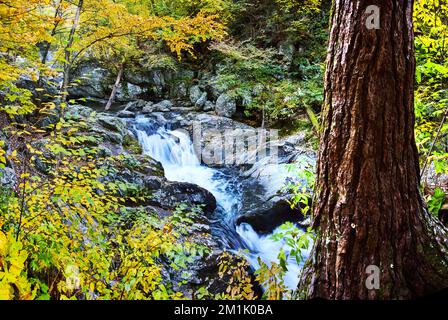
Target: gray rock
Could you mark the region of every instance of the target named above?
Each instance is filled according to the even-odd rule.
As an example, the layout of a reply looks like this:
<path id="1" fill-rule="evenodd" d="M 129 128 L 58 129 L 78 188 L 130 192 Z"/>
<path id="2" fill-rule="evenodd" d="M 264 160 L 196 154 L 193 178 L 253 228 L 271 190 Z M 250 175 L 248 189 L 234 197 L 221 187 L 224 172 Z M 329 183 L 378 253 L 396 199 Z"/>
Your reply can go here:
<path id="1" fill-rule="evenodd" d="M 40 157 L 36 157 L 34 161 L 34 165 L 36 169 L 42 173 L 47 174 L 49 173 L 49 166 L 48 166 L 44 163 Z"/>
<path id="2" fill-rule="evenodd" d="M 206 101 L 204 105 L 203 110 L 204 111 L 208 112 L 209 111 L 213 111 L 215 109 L 215 105 L 210 101 Z"/>
<path id="3" fill-rule="evenodd" d="M 3 169 L 0 168 L 0 185 L 5 187 L 8 188 L 13 188 L 17 181 L 17 177 L 13 169 L 9 167 L 7 167 Z"/>
<path id="4" fill-rule="evenodd" d="M 165 80 L 165 78 L 163 72 L 159 70 L 152 72 L 152 81 L 154 88 L 154 93 L 155 93 L 157 97 L 162 97 L 166 85 Z"/>
<path id="5" fill-rule="evenodd" d="M 138 99 L 138 97 L 146 92 L 146 90 L 139 86 L 131 83 L 122 83 L 117 92 L 115 99 L 118 101 L 124 102 L 133 100 Z"/>
<path id="6" fill-rule="evenodd" d="M 167 112 L 170 111 L 173 106 L 173 103 L 169 100 L 164 100 L 158 103 L 153 105 L 153 111 L 163 112 Z"/>
<path id="7" fill-rule="evenodd" d="M 128 82 L 137 85 L 141 86 L 151 84 L 152 81 L 150 75 L 146 73 L 129 71 L 125 71 L 124 79 Z"/>
<path id="8" fill-rule="evenodd" d="M 194 85 L 196 86 L 192 86 L 189 91 L 190 93 L 190 97 L 189 95 L 190 101 L 191 103 L 195 105 L 199 99 L 200 99 L 203 94 L 203 92 L 201 89 L 198 85 Z"/>
<path id="9" fill-rule="evenodd" d="M 239 216 L 236 222 L 237 224 L 246 223 L 250 224 L 257 233 L 261 233 L 266 234 L 271 233 L 275 229 L 284 223 L 289 222 L 298 223 L 304 220 L 305 218 L 300 208 L 296 208 L 292 209 L 289 203 L 285 200 L 280 200 L 272 205 L 269 209 L 251 213 L 246 214 Z"/>
<path id="10" fill-rule="evenodd" d="M 210 192 L 194 184 L 182 182 L 172 182 L 160 178 L 150 177 L 145 179 L 144 185 L 146 189 L 152 191 L 152 196 L 148 204 L 157 206 L 166 209 L 174 209 L 181 203 L 187 203 L 191 205 L 203 205 L 204 214 L 210 215 L 216 208 L 216 200 Z"/>
<path id="11" fill-rule="evenodd" d="M 219 88 L 218 87 L 218 86 L 215 79 L 213 79 L 209 81 L 207 87 L 206 87 L 208 94 L 210 100 L 216 102 L 216 101 L 218 98 L 223 92 L 223 90 Z"/>
<path id="12" fill-rule="evenodd" d="M 142 110 L 142 108 L 148 105 L 151 105 L 152 103 L 152 102 L 139 99 L 135 100 L 128 103 L 127 103 L 124 109 L 126 111 L 138 111 Z"/>
<path id="13" fill-rule="evenodd" d="M 117 115 L 120 118 L 133 118 L 137 115 L 134 112 L 125 110 L 122 110 L 118 112 Z"/>
<path id="14" fill-rule="evenodd" d="M 70 96 L 81 97 L 87 97 L 103 99 L 107 97 L 110 92 L 109 86 L 113 84 L 113 81 L 108 70 L 100 67 L 93 62 L 85 62 L 77 68 L 73 74 L 73 79 L 71 79 L 73 84 L 68 88 L 68 92 Z M 72 81 L 77 79 L 78 81 Z"/>
<path id="15" fill-rule="evenodd" d="M 70 105 L 65 108 L 64 112 L 64 116 L 66 119 L 71 118 L 80 118 L 80 117 L 84 118 L 88 118 L 95 111 L 91 109 L 91 108 L 80 105 Z"/>
<path id="16" fill-rule="evenodd" d="M 117 144 L 121 146 L 121 145 L 123 141 L 123 135 L 120 133 L 111 131 L 111 130 L 95 125 L 94 127 L 90 129 L 90 132 L 96 134 L 100 136 L 106 141 L 108 141 L 114 144 Z"/>
<path id="17" fill-rule="evenodd" d="M 188 95 L 188 91 L 187 84 L 183 81 L 179 81 L 172 86 L 170 96 L 174 98 L 184 98 Z"/>
<path id="18" fill-rule="evenodd" d="M 127 131 L 125 122 L 122 120 L 116 117 L 102 114 L 98 116 L 98 120 L 99 124 L 105 128 L 113 131 L 123 136 L 125 135 Z"/>
<path id="19" fill-rule="evenodd" d="M 221 94 L 218 98 L 216 102 L 216 104 L 215 111 L 218 116 L 221 116 L 230 118 L 235 114 L 236 110 L 236 104 L 235 100 L 231 98 L 226 94 Z"/>
<path id="20" fill-rule="evenodd" d="M 202 109 L 205 105 L 207 101 L 207 94 L 205 91 L 200 98 L 196 101 L 195 106 L 199 108 L 200 109 Z"/>
<path id="21" fill-rule="evenodd" d="M 155 109 L 153 104 L 150 104 L 146 105 L 144 108 L 143 106 L 142 113 L 146 114 L 150 114 L 154 112 L 154 108 Z"/>

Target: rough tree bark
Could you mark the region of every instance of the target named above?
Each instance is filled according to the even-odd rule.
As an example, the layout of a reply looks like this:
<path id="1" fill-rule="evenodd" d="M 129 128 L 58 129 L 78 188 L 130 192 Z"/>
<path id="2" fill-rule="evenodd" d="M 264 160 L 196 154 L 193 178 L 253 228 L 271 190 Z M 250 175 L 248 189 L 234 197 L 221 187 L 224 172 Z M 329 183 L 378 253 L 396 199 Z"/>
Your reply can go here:
<path id="1" fill-rule="evenodd" d="M 419 161 L 414 136 L 413 92 L 415 63 L 414 59 L 412 14 L 413 0 L 334 0 L 332 12 L 332 25 L 329 43 L 325 81 L 325 102 L 319 154 L 316 196 L 317 200 L 313 215 L 314 226 L 318 235 L 311 257 L 302 273 L 298 291 L 302 297 L 312 298 L 317 297 L 333 299 L 401 299 L 417 297 L 448 287 L 448 245 L 447 230 L 427 212 L 419 190 Z M 365 281 L 368 275 L 365 268 L 373 264 L 380 268 L 380 290 L 368 290 Z M 371 14 L 365 11 L 370 4 L 380 8 L 380 29 L 368 29 L 365 22 Z"/>

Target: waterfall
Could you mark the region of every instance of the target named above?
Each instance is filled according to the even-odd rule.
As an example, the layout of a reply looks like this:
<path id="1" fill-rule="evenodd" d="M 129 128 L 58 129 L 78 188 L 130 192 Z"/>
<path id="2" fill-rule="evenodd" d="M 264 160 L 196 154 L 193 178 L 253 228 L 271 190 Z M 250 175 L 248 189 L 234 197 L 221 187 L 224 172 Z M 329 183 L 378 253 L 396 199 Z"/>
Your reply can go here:
<path id="1" fill-rule="evenodd" d="M 278 255 L 282 247 L 287 257 L 287 270 L 283 278 L 285 285 L 292 290 L 296 289 L 298 282 L 299 275 L 303 266 L 303 260 L 299 265 L 294 256 L 290 255 L 290 248 L 282 241 L 274 241 L 270 238 L 273 234 L 265 235 L 260 235 L 256 233 L 250 225 L 246 223 L 242 223 L 235 228 L 237 228 L 237 232 L 242 238 L 247 245 L 250 252 L 246 254 L 246 258 L 254 269 L 259 268 L 258 256 L 263 262 L 268 263 L 278 261 Z M 308 257 L 311 250 L 311 245 L 307 248 L 301 250 L 302 257 Z M 276 233 L 280 231 L 278 227 L 272 233 Z"/>
<path id="2" fill-rule="evenodd" d="M 187 182 L 195 184 L 211 192 L 217 200 L 217 205 L 227 214 L 226 219 L 230 220 L 239 208 L 240 196 L 236 186 L 232 185 L 232 178 L 221 171 L 201 165 L 195 153 L 193 144 L 186 133 L 179 131 L 170 131 L 163 127 L 154 130 L 152 126 L 145 130 L 145 125 L 149 119 L 140 116 L 136 118 L 137 125 L 133 127 L 137 134 L 138 139 L 143 148 L 143 152 L 161 163 L 165 171 L 165 175 L 168 180 L 182 182 Z"/>
<path id="3" fill-rule="evenodd" d="M 248 261 L 255 270 L 259 267 L 257 259 L 259 256 L 267 265 L 274 261 L 278 261 L 277 256 L 284 243 L 273 241 L 269 235 L 259 235 L 247 224 L 235 225 L 235 220 L 241 212 L 242 193 L 240 180 L 236 172 L 230 172 L 223 169 L 210 168 L 201 164 L 195 152 L 193 143 L 188 135 L 181 131 L 169 130 L 162 126 L 159 126 L 150 119 L 138 115 L 133 128 L 136 133 L 144 153 L 150 156 L 161 163 L 165 171 L 165 175 L 168 180 L 193 183 L 211 192 L 217 200 L 217 208 L 212 219 L 212 229 L 228 250 L 248 249 L 249 253 L 245 254 Z M 298 276 L 301 268 L 292 256 L 288 261 L 288 271 L 284 277 L 285 283 L 290 289 L 295 289 L 298 282 Z M 288 253 L 288 247 L 284 250 Z"/>

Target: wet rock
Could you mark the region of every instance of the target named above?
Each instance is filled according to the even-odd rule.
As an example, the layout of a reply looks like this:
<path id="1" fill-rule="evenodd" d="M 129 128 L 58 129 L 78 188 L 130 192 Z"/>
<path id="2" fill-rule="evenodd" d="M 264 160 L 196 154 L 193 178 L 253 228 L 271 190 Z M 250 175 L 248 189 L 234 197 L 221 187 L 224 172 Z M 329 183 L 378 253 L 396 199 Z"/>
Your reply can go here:
<path id="1" fill-rule="evenodd" d="M 300 208 L 296 208 L 292 209 L 289 203 L 285 200 L 281 200 L 273 204 L 273 205 L 270 209 L 252 213 L 246 214 L 239 217 L 236 222 L 237 224 L 246 223 L 250 224 L 257 233 L 267 234 L 272 232 L 276 228 L 286 222 L 290 222 L 297 223 L 303 221 L 305 217 L 304 216 Z"/>
<path id="2" fill-rule="evenodd" d="M 134 112 L 125 110 L 122 110 L 117 113 L 117 117 L 122 118 L 133 118 L 137 115 Z"/>
<path id="3" fill-rule="evenodd" d="M 36 157 L 34 161 L 34 167 L 39 171 L 42 173 L 47 174 L 49 173 L 49 166 L 48 166 L 44 163 L 40 157 Z"/>
<path id="4" fill-rule="evenodd" d="M 169 112 L 174 105 L 170 100 L 164 100 L 158 103 L 153 105 L 153 111 L 162 112 Z"/>
<path id="5" fill-rule="evenodd" d="M 236 104 L 235 100 L 231 98 L 226 94 L 221 94 L 218 98 L 216 102 L 215 113 L 219 116 L 230 118 L 235 114 L 236 110 Z"/>
<path id="6" fill-rule="evenodd" d="M 124 109 L 126 111 L 130 111 L 135 112 L 140 111 L 146 106 L 154 104 L 152 102 L 139 99 L 136 100 L 128 103 L 127 103 Z"/>
<path id="7" fill-rule="evenodd" d="M 206 87 L 206 90 L 211 101 L 216 102 L 216 101 L 218 98 L 223 92 L 223 90 L 218 87 L 216 79 L 210 79 Z"/>
<path id="8" fill-rule="evenodd" d="M 73 74 L 73 80 L 79 80 L 79 82 L 73 82 L 76 83 L 68 88 L 68 92 L 70 96 L 79 97 L 86 97 L 103 99 L 107 97 L 110 92 L 109 88 L 113 83 L 112 78 L 108 70 L 101 67 L 93 61 L 86 61 L 79 65 Z"/>
<path id="9" fill-rule="evenodd" d="M 12 168 L 8 167 L 4 168 L 5 169 L 0 168 L 0 186 L 10 189 L 14 187 L 17 181 L 17 176 Z"/>
<path id="10" fill-rule="evenodd" d="M 195 105 L 198 109 L 202 109 L 205 105 L 207 101 L 207 94 L 205 91 L 200 98 L 196 101 Z"/>
<path id="11" fill-rule="evenodd" d="M 215 109 L 215 105 L 210 101 L 206 101 L 203 107 L 203 111 L 207 112 L 209 111 L 213 111 Z"/>
<path id="12" fill-rule="evenodd" d="M 153 71 L 151 75 L 152 82 L 155 95 L 160 98 L 163 96 L 164 90 L 166 86 L 165 78 L 164 73 L 160 70 L 155 70 L 157 71 Z"/>
<path id="13" fill-rule="evenodd" d="M 105 115 L 99 115 L 98 118 L 98 122 L 105 128 L 113 131 L 123 136 L 125 135 L 127 130 L 126 128 L 126 124 L 120 119 L 116 117 Z"/>
<path id="14" fill-rule="evenodd" d="M 55 125 L 59 120 L 59 116 L 56 114 L 51 114 L 41 119 L 36 123 L 36 127 L 43 128 L 47 128 L 52 125 Z"/>
<path id="15" fill-rule="evenodd" d="M 85 106 L 79 105 L 69 105 L 65 108 L 64 112 L 64 116 L 66 119 L 75 118 L 87 118 L 95 111 L 90 108 Z"/>
<path id="16" fill-rule="evenodd" d="M 196 86 L 192 86 L 189 91 L 189 96 L 190 102 L 194 105 L 196 104 L 199 99 L 200 99 L 203 94 L 203 90 L 201 89 L 199 85 L 194 85 Z"/>
<path id="17" fill-rule="evenodd" d="M 241 163 L 246 163 L 246 169 L 243 174 L 246 178 L 256 180 L 264 187 L 265 191 L 262 202 L 268 202 L 272 198 L 282 193 L 281 189 L 288 183 L 305 183 L 307 182 L 297 176 L 296 172 L 289 169 L 289 165 L 293 163 L 297 166 L 297 170 L 313 170 L 316 160 L 316 154 L 304 141 L 305 137 L 303 133 L 298 133 L 290 137 L 278 138 L 274 136 L 272 141 L 270 140 L 253 151 L 244 155 L 245 159 L 240 160 Z"/>
<path id="18" fill-rule="evenodd" d="M 115 99 L 117 101 L 125 102 L 137 99 L 147 91 L 146 89 L 134 84 L 130 83 L 122 83 L 117 91 Z M 112 90 L 111 87 L 110 90 Z"/>
<path id="19" fill-rule="evenodd" d="M 212 213 L 216 208 L 216 200 L 210 192 L 194 184 L 182 182 L 160 181 L 152 176 L 149 180 L 145 178 L 145 187 L 152 191 L 152 198 L 150 199 L 148 204 L 155 205 L 165 209 L 174 209 L 181 203 L 187 203 L 194 206 L 199 205 L 203 206 L 204 213 L 207 215 Z M 150 189 L 151 185 L 156 189 Z"/>
<path id="20" fill-rule="evenodd" d="M 173 98 L 185 98 L 188 94 L 188 88 L 186 82 L 182 81 L 178 82 L 176 82 L 172 87 L 170 94 L 170 97 Z"/>
<path id="21" fill-rule="evenodd" d="M 142 113 L 147 114 L 153 113 L 155 108 L 154 109 L 154 105 L 151 101 L 151 103 L 149 103 L 145 106 L 142 109 Z"/>

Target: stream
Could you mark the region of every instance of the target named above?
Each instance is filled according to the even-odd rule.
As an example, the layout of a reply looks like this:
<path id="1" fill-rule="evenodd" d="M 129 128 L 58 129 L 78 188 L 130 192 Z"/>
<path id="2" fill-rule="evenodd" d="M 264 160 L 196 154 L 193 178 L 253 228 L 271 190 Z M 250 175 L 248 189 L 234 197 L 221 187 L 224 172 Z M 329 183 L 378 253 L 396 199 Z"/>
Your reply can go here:
<path id="1" fill-rule="evenodd" d="M 217 202 L 217 208 L 211 218 L 212 233 L 220 240 L 224 248 L 234 252 L 240 249 L 246 249 L 245 257 L 255 271 L 259 266 L 258 257 L 267 264 L 278 261 L 277 256 L 282 246 L 288 257 L 288 247 L 281 241 L 275 241 L 271 239 L 271 235 L 260 235 L 247 223 L 236 225 L 235 221 L 240 215 L 245 213 L 243 207 L 243 194 L 248 185 L 243 183 L 238 169 L 228 168 L 212 168 L 201 164 L 195 152 L 193 143 L 188 135 L 183 132 L 166 128 L 143 116 L 138 116 L 135 120 L 133 127 L 144 152 L 161 163 L 165 171 L 165 175 L 168 180 L 193 183 L 207 190 L 213 194 Z M 302 266 L 297 263 L 295 257 L 289 256 L 287 263 L 288 270 L 284 277 L 285 285 L 290 289 L 295 289 L 298 282 L 298 276 Z M 310 248 L 301 252 L 305 258 L 309 255 Z M 258 182 L 253 180 L 254 185 Z"/>

